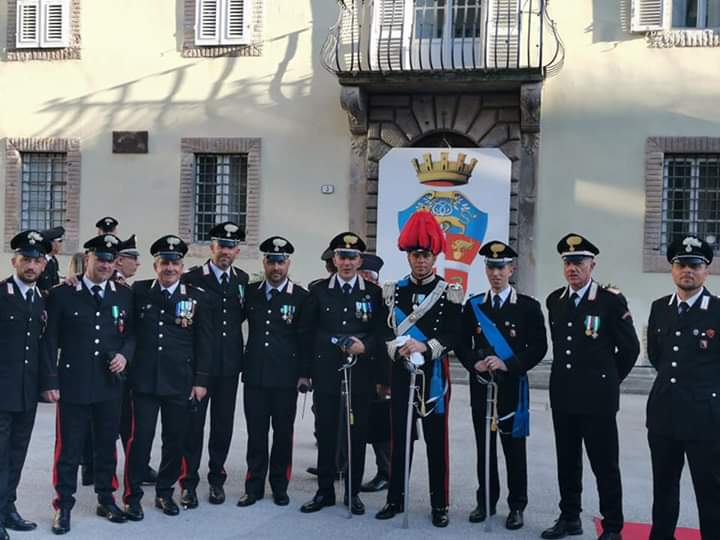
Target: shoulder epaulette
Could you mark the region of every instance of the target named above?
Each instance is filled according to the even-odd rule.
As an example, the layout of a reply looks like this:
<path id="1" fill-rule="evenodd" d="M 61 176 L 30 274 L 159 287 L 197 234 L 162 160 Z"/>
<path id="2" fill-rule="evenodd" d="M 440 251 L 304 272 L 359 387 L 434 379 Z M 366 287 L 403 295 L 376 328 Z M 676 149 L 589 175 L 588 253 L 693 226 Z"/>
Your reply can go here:
<path id="1" fill-rule="evenodd" d="M 607 286 L 602 288 L 606 289 L 605 290 L 614 294 L 617 295 L 621 294 L 621 292 L 619 289 L 609 286 Z"/>
<path id="2" fill-rule="evenodd" d="M 389 304 L 392 300 L 395 294 L 396 285 L 395 281 L 384 282 L 382 289 L 382 295 L 384 300 L 386 304 Z"/>
<path id="3" fill-rule="evenodd" d="M 446 291 L 447 297 L 450 302 L 457 304 L 461 304 L 463 300 L 464 296 L 464 291 L 461 285 L 454 283 L 448 285 Z"/>

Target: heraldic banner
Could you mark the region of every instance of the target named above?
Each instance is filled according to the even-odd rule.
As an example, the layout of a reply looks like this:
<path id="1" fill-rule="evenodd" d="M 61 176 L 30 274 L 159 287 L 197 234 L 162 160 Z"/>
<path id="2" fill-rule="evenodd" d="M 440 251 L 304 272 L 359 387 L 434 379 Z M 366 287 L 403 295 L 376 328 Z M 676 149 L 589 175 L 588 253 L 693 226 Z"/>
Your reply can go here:
<path id="1" fill-rule="evenodd" d="M 485 241 L 495 239 L 507 242 L 509 233 L 511 177 L 511 161 L 499 149 L 463 148 L 394 148 L 380 160 L 377 220 L 377 253 L 385 262 L 381 277 L 383 281 L 400 279 L 409 272 L 405 254 L 397 250 L 398 233 L 413 213 L 419 210 L 430 210 L 446 234 L 447 250 L 437 258 L 436 271 L 448 281 L 461 284 L 466 293 L 476 293 L 487 290 L 488 286 L 481 258 L 476 254 Z"/>

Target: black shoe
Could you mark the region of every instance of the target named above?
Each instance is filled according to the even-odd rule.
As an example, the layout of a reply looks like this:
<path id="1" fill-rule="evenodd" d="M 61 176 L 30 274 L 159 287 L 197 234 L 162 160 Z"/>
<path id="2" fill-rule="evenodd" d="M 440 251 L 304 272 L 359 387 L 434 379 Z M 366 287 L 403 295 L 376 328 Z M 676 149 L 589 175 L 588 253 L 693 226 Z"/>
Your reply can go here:
<path id="1" fill-rule="evenodd" d="M 449 523 L 449 519 L 448 512 L 447 508 L 432 508 L 432 524 L 436 527 L 447 527 Z"/>
<path id="2" fill-rule="evenodd" d="M 109 504 L 98 504 L 96 510 L 96 514 L 101 517 L 105 518 L 109 521 L 115 523 L 125 523 L 127 520 L 127 518 L 120 508 L 113 502 Z"/>
<path id="3" fill-rule="evenodd" d="M 182 506 L 186 509 L 192 509 L 197 508 L 199 504 L 195 488 L 189 488 L 187 489 L 182 489 L 181 494 L 180 502 Z"/>
<path id="4" fill-rule="evenodd" d="M 144 513 L 141 504 L 138 502 L 134 502 L 124 506 L 123 512 L 128 520 L 136 522 L 144 520 Z"/>
<path id="5" fill-rule="evenodd" d="M 555 523 L 552 527 L 542 532 L 541 537 L 546 540 L 552 540 L 564 538 L 569 535 L 574 536 L 583 534 L 582 524 L 579 518 L 572 520 L 567 520 L 561 517 Z"/>
<path id="6" fill-rule="evenodd" d="M 259 499 L 254 495 L 249 493 L 245 493 L 247 494 L 242 495 L 238 501 L 237 504 L 238 507 L 245 507 L 253 505 Z"/>
<path id="7" fill-rule="evenodd" d="M 157 480 L 158 474 L 156 470 L 149 466 L 148 466 L 144 477 L 142 480 L 141 484 L 145 486 L 151 486 L 156 484 Z"/>
<path id="8" fill-rule="evenodd" d="M 485 521 L 486 517 L 486 509 L 484 504 L 478 504 L 474 510 L 470 513 L 469 518 L 470 523 L 479 523 Z M 496 514 L 496 508 L 492 507 L 490 511 L 491 516 Z"/>
<path id="9" fill-rule="evenodd" d="M 522 511 L 518 510 L 511 510 L 506 520 L 505 527 L 509 530 L 516 530 L 522 528 L 524 524 L 523 515 Z"/>
<path id="10" fill-rule="evenodd" d="M 81 482 L 83 486 L 89 486 L 94 484 L 94 470 L 92 466 L 86 465 L 82 465 L 81 470 Z"/>
<path id="11" fill-rule="evenodd" d="M 302 505 L 300 509 L 301 513 L 313 513 L 319 511 L 325 507 L 334 506 L 336 503 L 334 495 L 326 495 L 316 494 L 312 500 Z"/>
<path id="12" fill-rule="evenodd" d="M 4 527 L 0 525 L 0 540 L 10 540 L 10 539 L 9 535 Z"/>
<path id="13" fill-rule="evenodd" d="M 403 506 L 399 504 L 395 503 L 386 503 L 380 511 L 375 514 L 375 518 L 381 520 L 385 520 L 393 518 L 396 515 L 403 512 Z"/>
<path id="14" fill-rule="evenodd" d="M 170 516 L 175 516 L 179 514 L 179 508 L 171 496 L 166 496 L 162 497 L 155 497 L 155 506 L 163 511 L 164 514 Z"/>
<path id="15" fill-rule="evenodd" d="M 351 498 L 350 512 L 354 515 L 361 515 L 365 514 L 365 505 L 357 495 L 356 495 Z M 348 504 L 348 500 L 346 496 L 343 501 L 343 503 L 346 507 Z"/>
<path id="16" fill-rule="evenodd" d="M 61 508 L 55 512 L 51 529 L 53 534 L 60 535 L 65 534 L 69 532 L 71 528 L 70 524 L 71 522 L 71 510 Z"/>
<path id="17" fill-rule="evenodd" d="M 209 495 L 208 499 L 211 504 L 219 505 L 225 502 L 226 498 L 223 486 L 219 485 L 210 485 L 209 490 Z"/>
<path id="18" fill-rule="evenodd" d="M 622 540 L 622 536 L 621 533 L 609 532 L 608 533 L 607 531 L 602 533 L 598 539 L 599 540 Z"/>
<path id="19" fill-rule="evenodd" d="M 320 475 L 319 474 L 317 467 L 309 467 L 305 470 L 310 474 L 316 476 Z"/>
<path id="20" fill-rule="evenodd" d="M 16 531 L 29 531 L 33 530 L 37 527 L 36 523 L 23 519 L 19 514 L 14 504 L 11 504 L 5 516 L 4 523 L 4 528 Z"/>
<path id="21" fill-rule="evenodd" d="M 276 505 L 281 506 L 287 506 L 289 503 L 289 498 L 286 492 L 273 492 L 273 501 Z"/>
<path id="22" fill-rule="evenodd" d="M 368 482 L 361 485 L 360 490 L 362 492 L 377 492 L 382 491 L 388 489 L 389 485 L 388 480 L 383 477 L 376 475 L 373 479 Z"/>

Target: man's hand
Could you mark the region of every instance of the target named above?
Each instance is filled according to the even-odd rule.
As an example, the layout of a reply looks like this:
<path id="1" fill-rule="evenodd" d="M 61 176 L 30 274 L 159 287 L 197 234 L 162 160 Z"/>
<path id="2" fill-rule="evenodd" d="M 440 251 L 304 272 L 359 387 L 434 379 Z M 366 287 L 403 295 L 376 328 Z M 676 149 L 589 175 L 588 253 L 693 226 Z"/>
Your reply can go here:
<path id="1" fill-rule="evenodd" d="M 305 377 L 300 377 L 297 382 L 296 388 L 300 393 L 304 393 L 310 390 L 311 388 L 311 381 L 309 378 Z M 303 392 L 303 388 L 304 386 L 304 390 Z"/>
<path id="2" fill-rule="evenodd" d="M 474 364 L 474 368 L 476 372 L 484 373 L 488 371 L 489 369 L 486 360 L 479 360 Z"/>
<path id="3" fill-rule="evenodd" d="M 425 343 L 416 340 L 411 337 L 398 351 L 400 355 L 406 358 L 409 358 L 411 354 L 416 352 L 421 354 L 427 351 L 427 347 Z"/>
<path id="4" fill-rule="evenodd" d="M 60 391 L 56 389 L 50 389 L 52 390 L 47 390 L 43 392 L 42 391 L 42 396 L 45 400 L 49 402 L 54 403 L 58 402 L 60 398 Z"/>
<path id="5" fill-rule="evenodd" d="M 362 341 L 356 337 L 352 336 L 350 339 L 354 342 L 349 348 L 345 349 L 347 353 L 354 355 L 360 355 L 366 353 L 365 347 Z"/>
<path id="6" fill-rule="evenodd" d="M 485 362 L 487 363 L 488 368 L 492 371 L 508 371 L 507 367 L 503 360 L 496 356 L 492 355 L 485 358 Z"/>
<path id="7" fill-rule="evenodd" d="M 127 365 L 127 361 L 125 357 L 121 354 L 117 353 L 110 363 L 109 368 L 112 373 L 119 373 L 123 371 Z"/>
<path id="8" fill-rule="evenodd" d="M 80 280 L 77 275 L 69 275 L 63 280 L 63 284 L 75 287 L 80 283 Z"/>
<path id="9" fill-rule="evenodd" d="M 378 398 L 381 399 L 390 399 L 391 389 L 390 391 L 390 386 L 381 384 L 376 384 L 376 393 Z"/>
<path id="10" fill-rule="evenodd" d="M 193 386 L 191 392 L 190 399 L 194 398 L 199 402 L 203 400 L 207 394 L 207 389 L 206 387 L 198 386 Z"/>

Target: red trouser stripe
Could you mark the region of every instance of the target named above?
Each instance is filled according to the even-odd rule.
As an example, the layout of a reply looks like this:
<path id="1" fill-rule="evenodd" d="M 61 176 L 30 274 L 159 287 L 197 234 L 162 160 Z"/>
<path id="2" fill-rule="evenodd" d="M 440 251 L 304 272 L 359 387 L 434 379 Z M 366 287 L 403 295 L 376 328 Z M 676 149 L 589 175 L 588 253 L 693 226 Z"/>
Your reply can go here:
<path id="1" fill-rule="evenodd" d="M 57 401 L 56 408 L 56 433 L 52 477 L 53 486 L 56 487 L 58 482 L 58 477 L 57 464 L 62 451 L 62 436 L 60 416 L 60 403 Z M 56 497 L 53 502 L 53 507 L 58 510 L 58 505 L 60 494 L 56 492 Z"/>
<path id="2" fill-rule="evenodd" d="M 285 473 L 286 478 L 289 483 L 292 473 L 292 461 L 293 457 L 294 439 L 294 430 L 290 437 L 291 441 L 290 442 L 290 447 L 289 458 Z"/>
<path id="3" fill-rule="evenodd" d="M 444 396 L 445 408 L 444 450 L 445 468 L 444 486 L 445 494 L 445 500 L 449 506 L 449 471 L 450 467 L 449 458 L 449 404 L 451 392 L 449 370 L 449 362 L 447 357 L 442 358 L 443 366 L 443 372 L 448 388 L 446 395 Z"/>
<path id="4" fill-rule="evenodd" d="M 126 445 L 125 452 L 124 480 L 125 492 L 122 499 L 127 503 L 128 499 L 132 494 L 132 489 L 129 477 L 129 471 L 130 455 L 132 451 L 132 446 L 135 438 L 136 428 L 134 406 L 134 400 L 131 395 L 130 401 L 131 423 L 130 434 Z M 116 478 L 113 479 L 117 482 Z"/>

